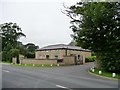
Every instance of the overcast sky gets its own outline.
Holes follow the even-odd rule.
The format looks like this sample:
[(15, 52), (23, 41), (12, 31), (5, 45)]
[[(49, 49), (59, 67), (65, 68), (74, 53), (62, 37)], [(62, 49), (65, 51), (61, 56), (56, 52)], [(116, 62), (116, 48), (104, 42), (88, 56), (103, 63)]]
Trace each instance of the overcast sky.
[(1, 21), (0, 19), (0, 23), (4, 23), (9, 22), (17, 23), (22, 29), (24, 34), (26, 34), (27, 37), (25, 38), (23, 37), (19, 40), (23, 42), (23, 44), (29, 43), (33, 43), (41, 47), (48, 45), (55, 44), (68, 44), (72, 39), (70, 36), (71, 33), (72, 35), (72, 30), (69, 28), (70, 24), (70, 18), (65, 15), (60, 11), (65, 8), (63, 8), (63, 3), (68, 6), (76, 3), (76, 1), (74, 0), (74, 2), (69, 0), (69, 2), (66, 0), (29, 0), (1, 0), (0, 6), (0, 10), (2, 14), (0, 14), (0, 16), (2, 19)]

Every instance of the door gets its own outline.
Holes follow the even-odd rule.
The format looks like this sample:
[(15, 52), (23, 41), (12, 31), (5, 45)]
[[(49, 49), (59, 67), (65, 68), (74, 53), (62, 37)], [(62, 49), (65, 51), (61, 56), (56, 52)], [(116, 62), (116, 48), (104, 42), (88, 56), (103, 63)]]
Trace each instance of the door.
[(75, 64), (78, 65), (80, 64), (80, 59), (77, 57), (81, 57), (77, 55), (75, 57)]

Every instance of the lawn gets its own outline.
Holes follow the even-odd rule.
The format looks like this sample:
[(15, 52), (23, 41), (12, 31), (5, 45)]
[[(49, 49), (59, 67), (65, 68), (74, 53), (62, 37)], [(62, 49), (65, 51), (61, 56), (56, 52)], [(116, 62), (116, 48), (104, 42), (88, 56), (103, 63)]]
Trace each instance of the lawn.
[[(112, 78), (113, 78), (112, 76), (112, 72), (109, 72), (103, 69), (95, 69), (93, 73), (91, 69), (90, 72), (98, 75), (107, 77)], [(117, 72), (116, 75), (114, 78), (119, 79), (120, 79), (120, 72), (119, 75)], [(99, 74), (99, 71), (102, 71), (102, 74)]]

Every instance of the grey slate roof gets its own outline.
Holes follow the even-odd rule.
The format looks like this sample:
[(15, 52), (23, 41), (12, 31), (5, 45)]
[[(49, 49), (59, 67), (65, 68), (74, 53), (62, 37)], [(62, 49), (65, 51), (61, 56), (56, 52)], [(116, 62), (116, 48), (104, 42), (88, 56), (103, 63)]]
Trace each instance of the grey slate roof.
[(85, 51), (89, 51), (91, 50), (80, 48), (82, 47), (68, 45), (62, 44), (58, 44), (54, 45), (49, 45), (41, 48), (37, 51), (42, 50), (48, 50), (61, 49), (67, 49), (76, 50)]

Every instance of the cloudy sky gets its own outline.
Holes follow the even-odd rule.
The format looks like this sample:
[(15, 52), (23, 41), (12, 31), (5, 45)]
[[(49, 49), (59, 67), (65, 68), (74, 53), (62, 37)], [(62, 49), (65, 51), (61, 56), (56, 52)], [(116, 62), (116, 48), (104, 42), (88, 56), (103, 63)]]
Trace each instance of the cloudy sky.
[(25, 38), (23, 37), (19, 40), (23, 42), (23, 44), (30, 43), (34, 43), (40, 47), (47, 46), (45, 45), (58, 44), (62, 43), (64, 44), (68, 44), (72, 39), (70, 36), (71, 33), (72, 35), (72, 30), (69, 28), (70, 24), (70, 18), (68, 17), (60, 11), (64, 9), (63, 7), (63, 3), (69, 6), (74, 4), (77, 2), (74, 0), (75, 1), (62, 0), (25, 0), (1, 0), (0, 6), (0, 10), (2, 14), (0, 14), (1, 19), (0, 22), (1, 23), (10, 22), (14, 22), (18, 24), (22, 29), (24, 34), (26, 34), (27, 37)]

